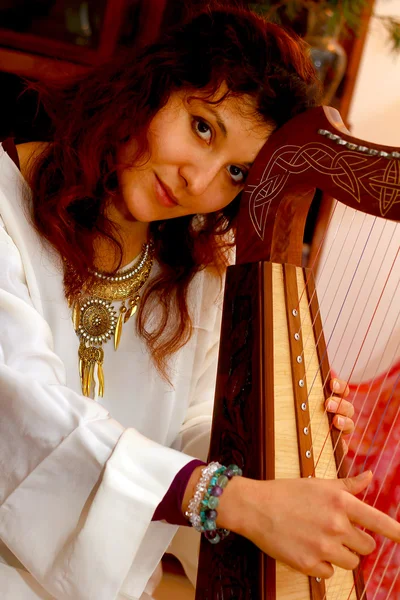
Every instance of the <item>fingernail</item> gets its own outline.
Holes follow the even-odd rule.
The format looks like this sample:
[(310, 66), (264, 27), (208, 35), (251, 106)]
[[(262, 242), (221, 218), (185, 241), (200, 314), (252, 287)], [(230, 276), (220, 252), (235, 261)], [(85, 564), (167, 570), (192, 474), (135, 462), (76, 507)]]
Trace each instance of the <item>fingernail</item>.
[(345, 425), (345, 419), (346, 418), (338, 416), (340, 417), (337, 417), (337, 421), (338, 427), (344, 427)]
[(371, 469), (362, 473), (357, 476), (360, 479), (367, 479), (371, 477), (372, 473)]
[(335, 390), (339, 390), (340, 388), (340, 384), (338, 380), (336, 379), (335, 378), (333, 385), (333, 389)]
[(338, 403), (335, 401), (334, 400), (330, 400), (328, 403), (327, 408), (329, 411), (336, 411), (338, 407)]

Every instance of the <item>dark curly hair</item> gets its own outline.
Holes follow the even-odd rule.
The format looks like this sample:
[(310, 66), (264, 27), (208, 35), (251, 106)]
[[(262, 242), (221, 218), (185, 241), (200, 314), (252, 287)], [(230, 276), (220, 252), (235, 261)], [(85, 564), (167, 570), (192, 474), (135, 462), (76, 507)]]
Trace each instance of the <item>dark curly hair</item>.
[[(67, 297), (74, 297), (88, 280), (90, 270), (94, 267), (94, 239), (100, 235), (110, 239), (122, 257), (122, 249), (117, 230), (106, 216), (106, 204), (117, 194), (118, 182), (116, 173), (118, 149), (132, 137), (138, 141), (138, 157), (146, 154), (146, 132), (153, 117), (167, 102), (172, 93), (179, 90), (215, 94), (224, 83), (228, 95), (250, 95), (256, 104), (256, 116), (278, 128), (295, 115), (317, 104), (319, 100), (319, 85), (304, 41), (243, 8), (212, 8), (200, 12), (188, 21), (164, 33), (158, 41), (135, 54), (126, 52), (75, 80), (29, 84), (39, 95), (39, 102), (51, 119), (51, 142), (35, 161), (29, 182), (33, 193), (33, 220), (37, 229), (56, 249), (70, 267), (65, 269), (64, 284)], [(187, 302), (188, 286), (196, 273), (209, 266), (221, 275), (226, 265), (226, 250), (232, 235), (240, 199), (240, 194), (229, 206), (215, 213), (204, 215), (200, 226), (194, 215), (150, 223), (150, 230), (161, 271), (148, 285), (140, 305), (137, 322), (138, 333), (145, 339), (157, 367), (165, 376), (168, 357), (185, 344), (190, 337), (192, 328)], [(162, 307), (162, 316), (156, 328), (150, 331), (146, 325), (155, 303)]]

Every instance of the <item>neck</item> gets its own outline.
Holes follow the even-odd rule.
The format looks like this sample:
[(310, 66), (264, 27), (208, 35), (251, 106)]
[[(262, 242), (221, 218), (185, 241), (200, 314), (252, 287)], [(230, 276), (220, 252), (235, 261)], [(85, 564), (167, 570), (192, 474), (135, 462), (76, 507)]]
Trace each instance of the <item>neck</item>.
[[(122, 268), (131, 262), (134, 258), (140, 254), (144, 243), (148, 242), (148, 234), (149, 224), (136, 221), (131, 215), (127, 215), (120, 211), (114, 203), (110, 203), (105, 215), (116, 225), (119, 241), (122, 247), (122, 260), (120, 266)], [(96, 264), (96, 268), (110, 273), (118, 267), (118, 255), (115, 250), (114, 245), (108, 240), (102, 237), (97, 240), (95, 244)]]

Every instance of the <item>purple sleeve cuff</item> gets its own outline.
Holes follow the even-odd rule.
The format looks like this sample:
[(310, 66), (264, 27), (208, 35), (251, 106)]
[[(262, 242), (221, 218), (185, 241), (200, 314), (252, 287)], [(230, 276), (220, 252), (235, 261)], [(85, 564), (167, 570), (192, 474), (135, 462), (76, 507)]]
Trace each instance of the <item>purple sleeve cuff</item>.
[(172, 524), (184, 526), (190, 526), (189, 522), (182, 514), (182, 503), (185, 491), (191, 476), (195, 468), (206, 465), (207, 464), (202, 461), (195, 459), (187, 464), (178, 472), (161, 502), (156, 509), (151, 521), (157, 521), (164, 520)]

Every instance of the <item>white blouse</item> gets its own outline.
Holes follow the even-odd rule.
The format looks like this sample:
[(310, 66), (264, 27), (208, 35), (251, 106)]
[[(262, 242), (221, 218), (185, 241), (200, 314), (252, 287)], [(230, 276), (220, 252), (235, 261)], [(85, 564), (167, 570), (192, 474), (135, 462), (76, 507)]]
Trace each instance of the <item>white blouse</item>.
[(151, 522), (152, 515), (178, 471), (194, 457), (205, 459), (208, 447), (214, 393), (221, 313), (221, 286), (216, 278), (204, 270), (196, 276), (189, 292), (195, 332), (190, 340), (171, 362), (172, 387), (159, 376), (141, 339), (137, 336), (132, 318), (124, 327), (119, 348), (115, 352), (111, 341), (104, 345), (105, 396), (94, 400), (82, 396), (78, 370), (78, 338), (72, 326), (71, 313), (63, 293), (61, 260), (49, 244), (39, 236), (30, 222), (27, 209), (30, 191), (20, 172), (0, 144), (0, 536), (0, 597), (5, 600), (26, 600), (34, 598), (65, 600), (112, 600), (118, 598), (138, 599), (177, 529), (164, 522)]

